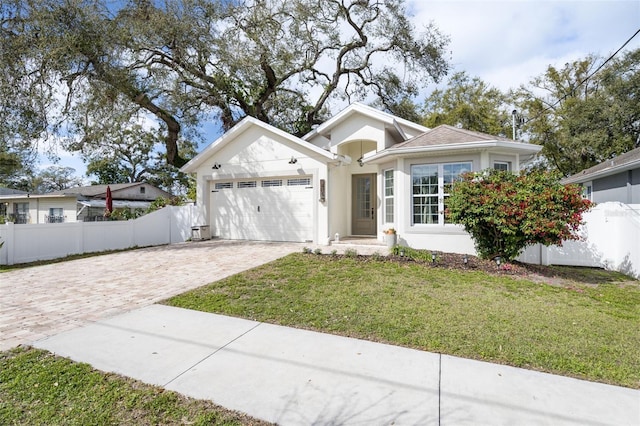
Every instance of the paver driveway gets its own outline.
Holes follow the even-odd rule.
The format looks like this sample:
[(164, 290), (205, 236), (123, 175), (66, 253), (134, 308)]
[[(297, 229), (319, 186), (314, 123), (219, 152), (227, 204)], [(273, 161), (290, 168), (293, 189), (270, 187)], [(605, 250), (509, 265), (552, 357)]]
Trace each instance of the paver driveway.
[(293, 243), (264, 243), (214, 240), (210, 241), (179, 244), (141, 249), (28, 268), (0, 273), (0, 350), (5, 350), (20, 344), (27, 344), (62, 331), (151, 304), (188, 290), (276, 259), (292, 252), (301, 250), (302, 245)]

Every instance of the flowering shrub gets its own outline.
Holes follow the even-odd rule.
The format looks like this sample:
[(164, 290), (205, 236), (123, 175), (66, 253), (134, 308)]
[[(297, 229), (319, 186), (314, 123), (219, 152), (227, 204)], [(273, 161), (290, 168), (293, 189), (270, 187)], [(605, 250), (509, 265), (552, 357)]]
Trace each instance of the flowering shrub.
[(447, 203), (447, 214), (451, 221), (462, 225), (474, 240), (477, 250), (481, 257), (490, 259), (498, 256), (513, 260), (526, 246), (538, 243), (546, 245), (561, 245), (563, 240), (575, 240), (579, 238), (577, 232), (582, 222), (582, 214), (590, 209), (592, 205), (590, 201), (582, 198), (580, 188), (575, 185), (562, 185), (554, 174), (542, 171), (524, 172), (518, 175), (508, 172), (493, 170), (465, 174), (462, 180), (454, 185)]

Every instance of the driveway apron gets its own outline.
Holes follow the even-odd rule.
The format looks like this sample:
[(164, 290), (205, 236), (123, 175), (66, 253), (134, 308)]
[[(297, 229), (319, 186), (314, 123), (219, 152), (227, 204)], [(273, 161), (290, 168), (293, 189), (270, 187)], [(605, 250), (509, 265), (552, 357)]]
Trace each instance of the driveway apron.
[(146, 306), (175, 295), (274, 260), (290, 253), (301, 250), (302, 245), (293, 243), (268, 243), (237, 241), (211, 240), (140, 249), (33, 267), (0, 273), (0, 350), (5, 350), (20, 344), (28, 344), (63, 331)]

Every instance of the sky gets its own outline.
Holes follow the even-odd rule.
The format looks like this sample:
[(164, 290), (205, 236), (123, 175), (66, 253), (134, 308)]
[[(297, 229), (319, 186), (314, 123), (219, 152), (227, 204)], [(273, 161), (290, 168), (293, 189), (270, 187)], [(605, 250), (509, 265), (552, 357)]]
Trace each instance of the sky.
[[(607, 58), (622, 46), (640, 27), (640, 0), (538, 0), (534, 1), (518, 0), (489, 1), (484, 0), (407, 0), (407, 8), (417, 29), (433, 21), (442, 33), (451, 37), (448, 49), (452, 72), (465, 71), (472, 77), (478, 77), (493, 86), (504, 91), (528, 83), (531, 79), (544, 73), (549, 65), (559, 67), (592, 54)], [(77, 156), (61, 152), (60, 165), (74, 167), (78, 176), (84, 174), (85, 167)], [(626, 51), (640, 48), (640, 33), (626, 47), (618, 56)], [(220, 135), (215, 126), (208, 125), (208, 144)], [(50, 164), (45, 161), (41, 166)]]

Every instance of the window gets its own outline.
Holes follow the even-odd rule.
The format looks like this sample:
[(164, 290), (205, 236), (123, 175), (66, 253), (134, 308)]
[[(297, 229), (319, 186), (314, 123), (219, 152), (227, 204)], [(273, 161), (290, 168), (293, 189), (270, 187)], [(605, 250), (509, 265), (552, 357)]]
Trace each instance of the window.
[(582, 194), (583, 198), (593, 201), (592, 196), (593, 196), (592, 191), (593, 193), (592, 186), (592, 182), (587, 182), (582, 185)]
[(256, 181), (239, 181), (237, 184), (237, 188), (254, 188), (258, 185), (256, 185)]
[(290, 186), (309, 186), (310, 184), (310, 178), (292, 178), (287, 180), (287, 185)]
[(215, 189), (218, 190), (225, 189), (229, 189), (233, 188), (233, 186), (232, 182), (216, 182), (215, 185)]
[(463, 162), (459, 163), (415, 165), (411, 165), (412, 189), (412, 224), (444, 224), (449, 222), (445, 216), (446, 202), (451, 188), (455, 182), (460, 180), (463, 173), (472, 171), (472, 162)]
[(385, 223), (394, 223), (394, 170), (384, 170), (384, 219)]
[(24, 224), (28, 223), (29, 209), (29, 202), (25, 203), (14, 203), (14, 222), (17, 224)]
[(63, 208), (49, 208), (49, 213), (48, 217), (44, 220), (48, 223), (63, 223), (64, 221), (64, 215)]
[(503, 171), (510, 171), (511, 169), (511, 163), (509, 162), (499, 161), (495, 161), (494, 163), (494, 167), (492, 167), (496, 170)]
[(140, 189), (140, 194), (145, 194), (146, 188), (143, 186), (141, 186)]
[(272, 180), (264, 180), (261, 182), (261, 186), (264, 187), (273, 187), (282, 186), (282, 180), (278, 179), (274, 179)]

